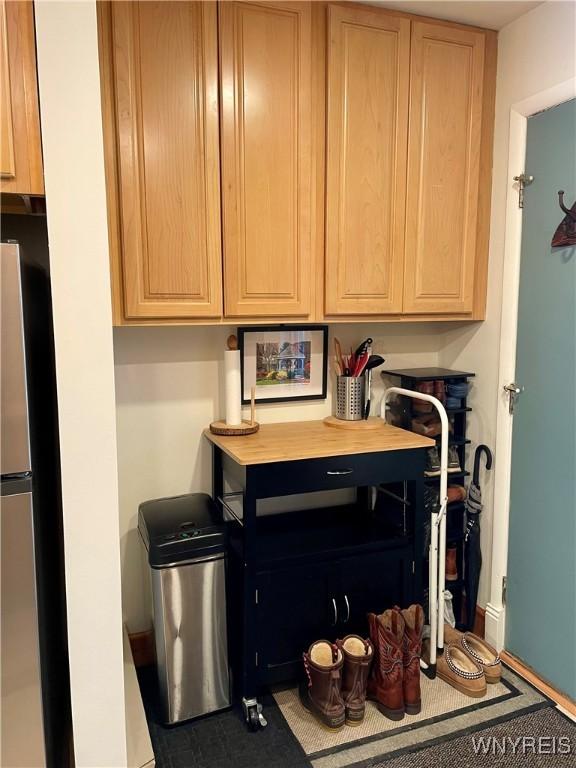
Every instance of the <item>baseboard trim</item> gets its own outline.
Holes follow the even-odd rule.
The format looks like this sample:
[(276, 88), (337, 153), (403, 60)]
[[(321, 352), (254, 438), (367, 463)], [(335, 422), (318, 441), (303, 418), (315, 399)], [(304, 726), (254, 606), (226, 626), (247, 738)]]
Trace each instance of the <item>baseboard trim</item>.
[(155, 663), (155, 654), (154, 635), (152, 630), (147, 630), (141, 632), (129, 634), (129, 640), (135, 667), (149, 666)]
[(572, 715), (576, 717), (576, 702), (571, 699), (565, 694), (559, 691), (550, 684), (538, 676), (534, 670), (512, 654), (505, 650), (500, 653), (501, 660), (508, 666), (545, 695)]
[(498, 606), (488, 603), (485, 612), (485, 640), (500, 652), (504, 647), (505, 606)]

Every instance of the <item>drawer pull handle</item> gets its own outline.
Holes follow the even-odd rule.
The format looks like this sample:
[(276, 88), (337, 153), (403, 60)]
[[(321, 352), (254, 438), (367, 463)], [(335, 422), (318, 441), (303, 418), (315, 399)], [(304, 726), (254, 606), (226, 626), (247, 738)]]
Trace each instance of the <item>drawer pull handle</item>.
[(352, 469), (343, 469), (339, 470), (329, 470), (327, 471), (327, 475), (334, 476), (339, 476), (348, 475), (352, 474), (354, 470)]
[(334, 598), (332, 598), (332, 603), (334, 615), (334, 620), (332, 626), (336, 625), (338, 621), (338, 614), (336, 602)]
[(343, 623), (348, 623), (348, 622), (350, 618), (350, 607), (347, 595), (344, 595), (344, 599), (347, 611), (346, 618), (345, 618)]

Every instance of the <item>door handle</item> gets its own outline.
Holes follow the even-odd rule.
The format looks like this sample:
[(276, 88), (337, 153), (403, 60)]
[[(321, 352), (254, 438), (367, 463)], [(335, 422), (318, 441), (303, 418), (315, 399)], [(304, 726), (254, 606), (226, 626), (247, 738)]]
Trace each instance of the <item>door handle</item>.
[(328, 470), (325, 474), (332, 476), (337, 476), (348, 475), (352, 474), (354, 470), (352, 469), (342, 469), (340, 470)]
[(337, 606), (335, 598), (332, 598), (332, 604), (334, 616), (334, 620), (331, 626), (335, 626), (338, 622), (338, 615)]
[(514, 382), (508, 384), (503, 387), (504, 391), (508, 393), (509, 399), (509, 414), (513, 414), (516, 402), (519, 395), (524, 391), (524, 387), (518, 385)]
[(343, 622), (344, 624), (348, 623), (348, 622), (350, 618), (350, 606), (348, 598), (346, 594), (345, 593), (344, 598), (344, 599), (347, 611), (346, 617)]

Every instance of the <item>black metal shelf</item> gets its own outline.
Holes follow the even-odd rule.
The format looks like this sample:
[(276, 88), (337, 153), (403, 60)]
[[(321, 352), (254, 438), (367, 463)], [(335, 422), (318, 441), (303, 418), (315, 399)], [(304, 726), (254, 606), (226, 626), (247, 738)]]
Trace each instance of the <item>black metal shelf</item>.
[[(451, 436), (449, 438), (449, 445), (454, 445), (459, 446), (471, 444), (471, 440), (466, 438), (455, 438)], [(442, 442), (441, 441), (441, 434), (435, 438), (438, 443)]]
[(405, 369), (387, 370), (383, 372), (386, 375), (395, 376), (414, 381), (465, 379), (475, 377), (475, 373), (470, 372), (454, 371), (448, 369), (436, 367), (412, 369)]
[[(467, 421), (467, 414), (473, 410), (467, 403), (467, 396), (458, 399), (459, 407), (445, 408), (452, 426), (453, 433), (449, 435), (449, 445), (456, 446), (462, 470), (456, 473), (448, 473), (448, 485), (463, 485), (471, 474), (466, 468), (466, 446), (472, 442), (466, 437)], [(475, 374), (471, 372), (457, 371), (441, 368), (421, 368), (419, 369), (399, 369), (382, 372), (384, 377), (396, 376), (400, 378), (400, 387), (407, 389), (416, 389), (416, 385), (423, 381), (463, 382), (473, 378)], [(460, 569), (462, 565), (465, 530), (465, 501), (448, 503), (447, 516), (448, 522), (447, 541), (456, 546), (458, 551), (457, 561)], [(412, 419), (424, 415), (414, 411), (414, 401), (401, 396), (394, 410), (398, 425), (410, 431)], [(458, 622), (462, 613), (463, 591), (464, 583), (462, 578), (454, 581), (446, 581), (446, 587), (454, 596), (454, 611)], [(430, 487), (439, 487), (439, 476), (424, 478), (426, 484)], [(434, 437), (439, 447), (441, 440), (441, 435)]]
[[(451, 480), (453, 481), (457, 479), (463, 480), (464, 478), (469, 477), (471, 473), (468, 471), (463, 471), (456, 473), (448, 473), (448, 484), (454, 484)], [(433, 476), (431, 477), (425, 476), (425, 482), (435, 481), (439, 482), (441, 476)]]

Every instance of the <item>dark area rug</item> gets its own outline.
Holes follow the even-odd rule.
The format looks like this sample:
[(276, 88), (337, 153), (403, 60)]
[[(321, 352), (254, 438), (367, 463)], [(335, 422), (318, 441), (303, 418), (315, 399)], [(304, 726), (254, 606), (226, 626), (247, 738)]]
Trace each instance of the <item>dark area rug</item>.
[(298, 742), (293, 735), (271, 696), (262, 697), (268, 723), (267, 727), (254, 734), (247, 730), (241, 709), (235, 708), (182, 724), (168, 727), (161, 724), (156, 705), (157, 697), (155, 669), (151, 667), (137, 670), (156, 761), (156, 768), (310, 768), (310, 764)]
[[(359, 740), (357, 748), (350, 751), (330, 750), (307, 756), (271, 695), (262, 697), (268, 727), (254, 734), (248, 731), (239, 707), (175, 726), (163, 726), (158, 714), (155, 670), (151, 667), (137, 670), (155, 755), (157, 768), (342, 768), (457, 768), (486, 768), (490, 766), (534, 768), (576, 768), (576, 724), (564, 716), (523, 680), (519, 686), (526, 689), (525, 695), (509, 698), (500, 705), (509, 707), (505, 715), (493, 708), (494, 715), (485, 722), (476, 722), (481, 710), (468, 713), (457, 732), (451, 732), (446, 721), (421, 726), (426, 729), (420, 734), (414, 725), (404, 730), (404, 745), (392, 734), (379, 745), (370, 740)], [(513, 742), (524, 737), (535, 739), (535, 755), (529, 740), (523, 750), (521, 740), (513, 750)], [(363, 750), (371, 750), (370, 756)]]
[(546, 707), (535, 712), (447, 741), (442, 742), (417, 752), (407, 750), (384, 761), (378, 760), (358, 765), (367, 768), (429, 768), (434, 765), (440, 768), (490, 768), (494, 766), (510, 768), (576, 768), (576, 724), (553, 707)]

